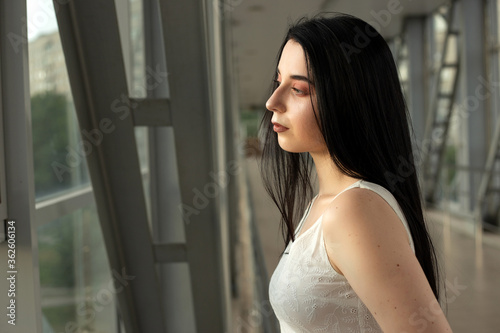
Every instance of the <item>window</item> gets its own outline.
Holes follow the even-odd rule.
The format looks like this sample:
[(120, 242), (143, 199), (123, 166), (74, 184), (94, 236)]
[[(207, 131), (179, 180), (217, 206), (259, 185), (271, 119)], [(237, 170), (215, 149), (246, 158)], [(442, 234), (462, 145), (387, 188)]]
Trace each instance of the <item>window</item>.
[(118, 332), (118, 323), (115, 300), (115, 294), (119, 289), (109, 268), (105, 247), (97, 215), (85, 159), (88, 152), (88, 143), (98, 144), (99, 135), (91, 132), (80, 133), (74, 106), (52, 1), (46, 0), (28, 0), (28, 38), (33, 148), (37, 232), (38, 238), (41, 304), (42, 308), (44, 332), (83, 331)]
[(111, 274), (105, 254), (106, 251), (94, 205), (90, 205), (38, 227), (38, 244), (40, 268), (41, 303), (45, 326), (50, 328), (49, 332), (74, 332), (78, 331), (99, 332), (117, 332), (118, 323), (114, 295), (123, 288), (114, 276), (119, 273)]
[[(463, 119), (459, 114), (460, 94), (456, 95), (454, 100), (445, 97), (452, 94), (458, 72), (456, 67), (448, 67), (443, 65), (458, 63), (458, 46), (460, 34), (449, 34), (445, 51), (445, 46), (447, 31), (456, 31), (460, 17), (454, 17), (452, 26), (448, 27), (447, 19), (451, 10), (455, 10), (454, 16), (459, 15), (459, 11), (452, 6), (447, 5), (439, 7), (429, 18), (430, 22), (430, 30), (428, 35), (430, 39), (429, 52), (430, 64), (430, 82), (431, 95), (435, 99), (430, 111), (435, 113), (435, 121), (439, 124), (444, 124), (447, 120), (450, 107), (454, 107), (448, 128), (445, 150), (440, 170), (441, 174), (437, 188), (439, 199), (458, 206), (461, 182), (467, 182), (468, 173), (459, 167), (460, 161), (459, 151), (465, 152), (460, 148), (464, 146)], [(441, 73), (438, 71), (442, 65)], [(439, 87), (435, 86), (439, 81)]]

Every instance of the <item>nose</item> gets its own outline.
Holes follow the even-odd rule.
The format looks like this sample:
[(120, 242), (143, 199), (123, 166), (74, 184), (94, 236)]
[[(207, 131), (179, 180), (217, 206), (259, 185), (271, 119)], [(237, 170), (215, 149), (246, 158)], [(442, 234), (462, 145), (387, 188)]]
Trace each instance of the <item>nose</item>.
[(266, 107), (269, 111), (276, 112), (284, 112), (285, 110), (284, 103), (283, 103), (279, 87), (274, 90), (274, 91), (267, 101), (266, 103)]

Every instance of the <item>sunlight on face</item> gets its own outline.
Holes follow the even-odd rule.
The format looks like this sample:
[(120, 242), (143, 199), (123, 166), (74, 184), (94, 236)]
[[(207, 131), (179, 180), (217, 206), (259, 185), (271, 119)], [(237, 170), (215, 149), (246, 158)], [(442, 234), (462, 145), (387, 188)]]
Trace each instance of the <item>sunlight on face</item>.
[(310, 80), (308, 75), (305, 55), (302, 46), (293, 40), (289, 40), (283, 50), (278, 66), (278, 79), (279, 85), (268, 100), (266, 104), (266, 108), (274, 113), (272, 120), (274, 125), (274, 129), (277, 133), (280, 147), (289, 152), (308, 152), (313, 153), (325, 151), (326, 145), (317, 123), (311, 99), (314, 101), (316, 110), (316, 97), (314, 89), (314, 84)]

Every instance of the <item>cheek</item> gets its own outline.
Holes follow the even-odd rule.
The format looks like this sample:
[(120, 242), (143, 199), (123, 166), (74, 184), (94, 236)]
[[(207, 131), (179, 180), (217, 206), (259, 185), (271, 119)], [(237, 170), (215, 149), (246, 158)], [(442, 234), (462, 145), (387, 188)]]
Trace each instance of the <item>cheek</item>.
[(301, 116), (296, 118), (296, 124), (294, 136), (294, 141), (297, 146), (298, 150), (303, 151), (309, 151), (309, 152), (322, 150), (326, 144), (325, 143), (322, 134), (314, 116), (311, 109), (306, 112), (299, 115)]
[(287, 151), (296, 153), (309, 152), (322, 152), (326, 149), (326, 144), (319, 128), (314, 118), (297, 118), (295, 124), (291, 133), (285, 133), (282, 135), (278, 135), (278, 141), (282, 149)]
[(313, 114), (311, 109), (311, 111), (309, 111), (307, 116), (304, 116), (301, 120), (301, 127), (303, 131), (308, 135), (306, 135), (309, 139), (313, 139), (315, 141), (323, 141), (323, 137), (320, 129), (316, 119)]
[(315, 142), (319, 144), (325, 144), (323, 136), (319, 127), (315, 121), (314, 125), (311, 125), (312, 131), (311, 135), (311, 139)]

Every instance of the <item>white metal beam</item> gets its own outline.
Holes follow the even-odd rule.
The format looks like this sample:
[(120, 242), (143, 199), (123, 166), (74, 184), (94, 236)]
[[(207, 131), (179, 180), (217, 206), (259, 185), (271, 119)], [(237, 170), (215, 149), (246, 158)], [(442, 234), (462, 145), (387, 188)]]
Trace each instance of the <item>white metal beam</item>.
[(76, 1), (69, 2), (66, 6), (60, 6), (57, 15), (59, 28), (74, 100), (81, 130), (90, 131), (100, 129), (103, 133), (103, 141), (93, 147), (87, 158), (88, 167), (92, 182), (100, 222), (106, 246), (111, 270), (136, 277), (117, 296), (125, 328), (128, 333), (143, 332), (166, 332), (162, 316), (162, 306), (158, 291), (159, 287), (151, 235), (149, 227), (134, 130), (132, 111), (137, 105), (130, 103), (121, 44), (114, 0), (89, 0), (84, 2)]
[(84, 188), (71, 191), (67, 193), (60, 194), (56, 197), (51, 199), (41, 201), (36, 203), (36, 207), (35, 218), (37, 227), (39, 227), (49, 223), (61, 217), (72, 213), (76, 210), (88, 206), (94, 202), (94, 198), (91, 185)]
[[(0, 69), (2, 86), (0, 92), (2, 105), (3, 125), (2, 131), (5, 153), (6, 197), (2, 198), (2, 203), (7, 205), (8, 218), (16, 222), (9, 227), (14, 227), (15, 235), (14, 248), (8, 246), (7, 242), (0, 244), (0, 265), (2, 269), (0, 276), (0, 303), (3, 309), (0, 331), (17, 333), (33, 332), (42, 333), (41, 321), (40, 286), (38, 264), (37, 231), (34, 219), (35, 208), (33, 159), (31, 125), (31, 112), (29, 86), (27, 28), (25, 1), (16, 1), (0, 0)], [(9, 324), (7, 320), (14, 320), (15, 325)], [(9, 251), (12, 256), (8, 258)], [(16, 261), (7, 262), (8, 259)]]
[(228, 263), (223, 253), (227, 241), (224, 237), (224, 223), (220, 221), (219, 200), (226, 190), (212, 173), (217, 172), (217, 151), (214, 121), (216, 122), (213, 112), (222, 112), (222, 110), (212, 110), (210, 79), (210, 57), (208, 40), (206, 7), (215, 3), (197, 0), (175, 1), (159, 0), (166, 59), (169, 73), (170, 95), (181, 196), (187, 247), (187, 255), (190, 272), (197, 331), (202, 332), (208, 328), (213, 332), (229, 332), (230, 308), (227, 301), (229, 283), (227, 279)]
[(170, 126), (171, 122), (170, 111), (168, 99), (159, 99), (148, 98), (144, 99), (130, 99), (131, 105), (134, 105), (132, 112), (134, 124), (136, 126)]

